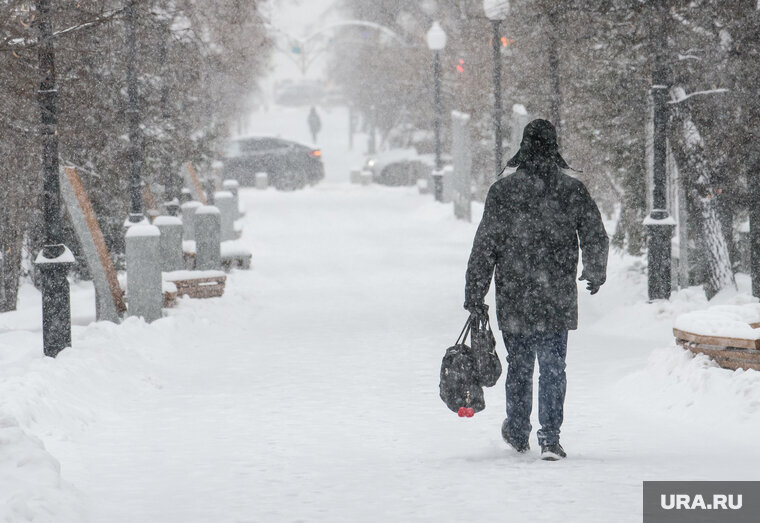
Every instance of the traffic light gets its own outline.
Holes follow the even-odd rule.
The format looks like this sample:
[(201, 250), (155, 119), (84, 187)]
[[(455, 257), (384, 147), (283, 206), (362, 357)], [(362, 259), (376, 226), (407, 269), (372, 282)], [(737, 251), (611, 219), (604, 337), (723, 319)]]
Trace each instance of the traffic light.
[(456, 69), (459, 73), (464, 73), (464, 65), (465, 63), (463, 59), (459, 59), (457, 64)]

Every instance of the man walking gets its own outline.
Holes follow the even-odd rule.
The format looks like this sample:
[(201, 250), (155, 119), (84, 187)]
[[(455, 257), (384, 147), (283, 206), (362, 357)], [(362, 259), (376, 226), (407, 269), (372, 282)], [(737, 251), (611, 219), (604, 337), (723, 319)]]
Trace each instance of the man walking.
[(568, 331), (577, 329), (577, 289), (576, 282), (579, 244), (582, 251), (583, 270), (580, 279), (587, 281), (587, 289), (594, 295), (606, 279), (608, 240), (598, 208), (582, 182), (560, 171), (569, 167), (559, 153), (555, 127), (550, 122), (539, 119), (526, 125), (519, 152), (506, 164), (518, 170), (492, 184), (487, 196), (483, 216), (476, 234), (466, 273), (465, 308), (475, 315), (486, 316), (488, 309), (483, 301), (495, 271), (497, 317), (507, 350), (506, 407), (507, 417), (502, 426), (502, 438), (520, 454), (530, 449), (533, 374), (536, 357), (539, 363), (539, 420), (541, 427), (537, 434), (543, 460), (557, 460), (567, 456), (559, 441), (566, 387), (565, 361)]
[(312, 105), (307, 119), (309, 127), (311, 132), (312, 137), (312, 141), (315, 145), (317, 142), (317, 138), (318, 134), (321, 129), (321, 120), (316, 110)]

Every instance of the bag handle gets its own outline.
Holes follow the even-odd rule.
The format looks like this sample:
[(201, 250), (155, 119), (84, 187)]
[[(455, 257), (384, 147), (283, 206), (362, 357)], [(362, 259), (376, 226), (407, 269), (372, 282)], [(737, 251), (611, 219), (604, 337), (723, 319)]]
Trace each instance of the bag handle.
[(457, 345), (461, 343), (465, 343), (470, 333), (473, 318), (472, 314), (467, 320), (455, 343)]
[(481, 329), (481, 328), (491, 330), (490, 322), (490, 318), (487, 316), (483, 317), (471, 314), (471, 315), (468, 321), (471, 322), (472, 328), (477, 331)]

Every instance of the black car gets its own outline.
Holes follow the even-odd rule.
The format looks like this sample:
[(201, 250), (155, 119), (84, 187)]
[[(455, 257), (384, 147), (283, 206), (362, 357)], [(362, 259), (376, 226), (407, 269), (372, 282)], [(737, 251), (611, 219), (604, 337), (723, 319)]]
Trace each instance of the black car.
[(321, 151), (295, 142), (273, 137), (252, 137), (232, 140), (223, 161), (224, 179), (236, 179), (242, 186), (255, 186), (255, 174), (261, 172), (267, 173), (270, 186), (280, 190), (293, 190), (315, 184), (324, 178), (324, 169), (321, 158)]

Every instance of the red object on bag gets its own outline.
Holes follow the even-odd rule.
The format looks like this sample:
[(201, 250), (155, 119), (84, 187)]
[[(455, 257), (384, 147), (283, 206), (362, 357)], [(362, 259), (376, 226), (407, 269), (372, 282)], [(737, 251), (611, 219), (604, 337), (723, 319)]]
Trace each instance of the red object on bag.
[(460, 407), (457, 412), (458, 416), (461, 417), (473, 417), (475, 413), (474, 409), (472, 408)]

